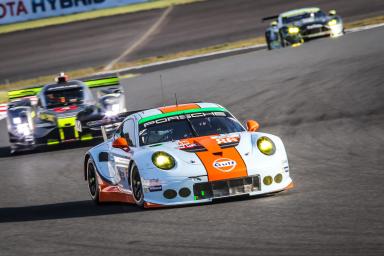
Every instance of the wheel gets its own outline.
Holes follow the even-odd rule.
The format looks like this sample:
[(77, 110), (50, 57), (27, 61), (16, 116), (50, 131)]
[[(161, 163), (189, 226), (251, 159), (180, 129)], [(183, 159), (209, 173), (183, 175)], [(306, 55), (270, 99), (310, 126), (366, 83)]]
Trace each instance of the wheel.
[(130, 180), (132, 192), (133, 197), (136, 204), (141, 207), (144, 205), (144, 196), (141, 179), (139, 171), (136, 165), (134, 164), (133, 163), (132, 168), (130, 174)]
[(93, 201), (97, 204), (99, 204), (100, 203), (99, 198), (99, 194), (100, 194), (98, 181), (97, 179), (96, 168), (92, 160), (93, 159), (89, 159), (87, 165), (87, 177), (88, 185), (91, 197)]
[(281, 47), (284, 47), (282, 48), (286, 47), (287, 43), (286, 45), (286, 41), (281, 31), (280, 30), (279, 35), (280, 39)]
[(271, 50), (271, 44), (268, 36), (266, 32), (265, 34), (265, 42), (266, 40), (268, 50)]

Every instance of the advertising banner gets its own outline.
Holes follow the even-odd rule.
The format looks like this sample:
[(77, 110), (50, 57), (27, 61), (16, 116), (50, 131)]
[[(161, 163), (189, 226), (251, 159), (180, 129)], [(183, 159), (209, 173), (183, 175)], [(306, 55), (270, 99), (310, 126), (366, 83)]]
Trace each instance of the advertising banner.
[(149, 0), (0, 0), (0, 25), (30, 20), (45, 18), (89, 11), (94, 10), (121, 6), (134, 3), (145, 2)]

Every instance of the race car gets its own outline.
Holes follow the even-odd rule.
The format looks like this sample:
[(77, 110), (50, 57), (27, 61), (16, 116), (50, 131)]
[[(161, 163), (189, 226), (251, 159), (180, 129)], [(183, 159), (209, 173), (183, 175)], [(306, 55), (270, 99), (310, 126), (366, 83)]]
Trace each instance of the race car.
[[(92, 121), (106, 119), (114, 119), (119, 114), (126, 111), (123, 91), (119, 85), (119, 80), (116, 76), (98, 78), (84, 81), (76, 80), (71, 80), (62, 72), (56, 79), (55, 83), (19, 90), (14, 90), (7, 93), (10, 100), (7, 110), (7, 117), (8, 131), (12, 153), (25, 150), (30, 150), (42, 145), (54, 145), (66, 142), (81, 141), (91, 140), (96, 137), (101, 137), (101, 132), (100, 127), (96, 127), (88, 128), (81, 123)], [(102, 87), (107, 87), (109, 88), (101, 90), (97, 102), (89, 88)]]
[(258, 132), (259, 124), (251, 120), (247, 121), (246, 128), (224, 107), (213, 103), (190, 103), (130, 112), (113, 134), (102, 143), (89, 150), (84, 156), (84, 177), (87, 182), (91, 198), (95, 203), (112, 202), (123, 202), (136, 204), (141, 207), (148, 208), (205, 203), (221, 198), (240, 196), (253, 196), (280, 192), (293, 187), (286, 151), (282, 141), (279, 137), (269, 134)]
[(326, 36), (337, 37), (344, 34), (343, 22), (340, 16), (337, 16), (335, 10), (329, 11), (328, 15), (315, 6), (311, 8), (305, 8), (288, 11), (280, 14), (281, 15), (268, 17), (261, 19), (264, 21), (273, 19), (269, 27), (266, 29), (265, 36), (267, 44), (269, 50), (289, 46), (300, 46), (305, 40), (313, 38)]

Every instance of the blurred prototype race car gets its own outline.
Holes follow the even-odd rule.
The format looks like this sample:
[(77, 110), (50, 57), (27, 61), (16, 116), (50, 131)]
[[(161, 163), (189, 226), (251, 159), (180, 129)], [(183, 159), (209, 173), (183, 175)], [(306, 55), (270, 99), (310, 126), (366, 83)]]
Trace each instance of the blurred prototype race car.
[[(42, 145), (55, 145), (65, 142), (90, 140), (96, 137), (101, 137), (100, 127), (94, 127), (90, 128), (81, 124), (91, 121), (106, 119), (114, 119), (119, 114), (126, 111), (125, 106), (125, 100), (122, 89), (119, 86), (119, 79), (115, 76), (82, 81), (78, 80), (69, 81), (67, 76), (62, 72), (56, 79), (56, 83), (24, 89), (9, 91), (8, 96), (11, 101), (8, 103), (7, 118), (8, 130), (12, 153), (18, 151), (33, 149), (37, 146)], [(110, 87), (100, 90), (97, 102), (89, 89), (95, 88), (98, 87)]]
[(300, 46), (305, 40), (317, 37), (327, 36), (336, 37), (343, 35), (344, 31), (343, 22), (340, 16), (337, 16), (335, 10), (329, 11), (328, 15), (315, 6), (311, 8), (305, 8), (288, 11), (276, 16), (265, 17), (261, 20), (273, 20), (268, 28), (266, 29), (265, 36), (267, 44), (269, 50), (289, 46)]
[(274, 135), (258, 132), (259, 125), (256, 121), (248, 120), (246, 130), (231, 113), (220, 105), (209, 103), (192, 103), (130, 112), (119, 127), (109, 139), (88, 151), (84, 159), (84, 176), (87, 181), (91, 197), (96, 203), (105, 202), (123, 202), (132, 203), (148, 208), (210, 202), (215, 199), (243, 195), (253, 196), (279, 192), (293, 187), (286, 151), (280, 138)]

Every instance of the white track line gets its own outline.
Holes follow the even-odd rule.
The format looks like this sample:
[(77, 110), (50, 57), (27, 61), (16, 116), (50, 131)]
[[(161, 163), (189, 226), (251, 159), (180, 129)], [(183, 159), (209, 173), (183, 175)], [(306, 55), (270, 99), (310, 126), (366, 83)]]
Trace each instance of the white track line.
[(121, 58), (122, 59), (131, 53), (144, 43), (154, 32), (158, 30), (158, 29), (173, 9), (173, 5), (171, 5), (171, 6), (167, 8), (159, 18), (142, 36), (127, 49), (117, 58), (110, 62), (103, 70), (107, 71), (111, 70), (116, 63), (120, 62)]
[(348, 29), (345, 31), (351, 33), (356, 32), (372, 29), (384, 26), (384, 23), (379, 23), (381, 24), (376, 24), (363, 26), (354, 28)]
[[(185, 57), (174, 59), (175, 60), (162, 61), (150, 64), (131, 67), (107, 71), (104, 71), (96, 74), (104, 74), (102, 75), (124, 72), (130, 72), (128, 71), (144, 68), (158, 66), (166, 64), (174, 63), (182, 61), (186, 61), (212, 56), (223, 54), (236, 52), (238, 51), (256, 49), (266, 47), (266, 44), (257, 44), (259, 45), (255, 45), (247, 47), (235, 48), (235, 49), (219, 51), (205, 54), (197, 55), (189, 57)], [(381, 24), (377, 24), (364, 26), (344, 30), (348, 33), (351, 33), (363, 31), (384, 26), (384, 23), (379, 23)]]

